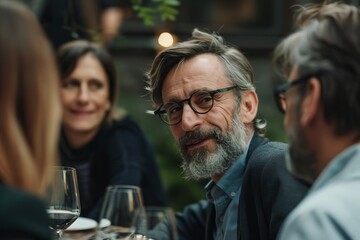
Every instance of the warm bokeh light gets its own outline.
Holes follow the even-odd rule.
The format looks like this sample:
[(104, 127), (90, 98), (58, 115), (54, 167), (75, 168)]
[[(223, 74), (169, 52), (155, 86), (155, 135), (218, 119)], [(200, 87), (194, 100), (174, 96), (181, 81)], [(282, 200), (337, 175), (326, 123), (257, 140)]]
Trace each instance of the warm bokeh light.
[(158, 42), (160, 46), (165, 47), (169, 47), (173, 45), (174, 44), (174, 40), (173, 36), (169, 33), (168, 32), (164, 32), (160, 34), (158, 38)]

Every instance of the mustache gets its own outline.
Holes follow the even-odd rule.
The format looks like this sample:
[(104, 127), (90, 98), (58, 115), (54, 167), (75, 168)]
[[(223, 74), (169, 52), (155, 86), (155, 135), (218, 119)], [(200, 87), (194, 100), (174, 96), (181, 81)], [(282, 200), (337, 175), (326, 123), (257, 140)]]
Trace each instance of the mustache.
[(218, 128), (213, 128), (205, 130), (198, 128), (193, 131), (185, 133), (185, 134), (179, 141), (179, 147), (180, 145), (181, 149), (185, 149), (187, 146), (187, 145), (204, 140), (210, 138), (214, 138), (218, 143), (221, 142), (222, 142), (223, 138), (221, 132)]

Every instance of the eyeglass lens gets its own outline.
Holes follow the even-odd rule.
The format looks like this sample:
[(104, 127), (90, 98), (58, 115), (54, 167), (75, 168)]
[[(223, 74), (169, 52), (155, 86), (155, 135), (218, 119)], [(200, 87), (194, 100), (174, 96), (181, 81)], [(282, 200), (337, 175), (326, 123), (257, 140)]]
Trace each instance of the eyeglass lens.
[[(190, 106), (194, 112), (201, 114), (204, 114), (210, 111), (213, 105), (213, 96), (209, 92), (203, 91), (193, 93), (190, 98), (186, 100), (182, 101), (183, 102), (188, 101)], [(168, 102), (167, 104), (163, 105), (161, 109), (160, 110), (160, 116), (163, 120), (169, 124), (176, 124), (181, 121), (183, 105), (181, 103), (175, 102)]]

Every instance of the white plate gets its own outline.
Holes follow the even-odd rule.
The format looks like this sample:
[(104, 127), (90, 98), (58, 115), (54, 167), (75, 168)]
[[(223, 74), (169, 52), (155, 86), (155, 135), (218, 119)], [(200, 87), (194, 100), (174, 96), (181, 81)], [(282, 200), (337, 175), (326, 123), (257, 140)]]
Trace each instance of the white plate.
[[(79, 217), (75, 222), (66, 229), (66, 231), (75, 231), (88, 230), (96, 228), (97, 224), (98, 223), (94, 220), (89, 218), (81, 217)], [(106, 219), (103, 219), (101, 222), (101, 226), (99, 227), (103, 228), (106, 227), (110, 225), (110, 221)]]
[(89, 218), (79, 217), (75, 222), (66, 229), (66, 231), (72, 231), (87, 230), (96, 228), (97, 224), (98, 223), (94, 220)]
[(111, 222), (110, 220), (103, 218), (102, 220), (101, 218), (100, 224), (100, 228), (104, 228), (110, 226)]

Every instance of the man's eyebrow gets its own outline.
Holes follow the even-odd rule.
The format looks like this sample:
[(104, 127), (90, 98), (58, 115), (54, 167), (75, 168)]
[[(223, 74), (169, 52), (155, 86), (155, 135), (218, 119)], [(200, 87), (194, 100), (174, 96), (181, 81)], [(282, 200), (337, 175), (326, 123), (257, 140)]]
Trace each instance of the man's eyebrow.
[(171, 102), (180, 102), (181, 100), (179, 98), (173, 97), (171, 98), (167, 101), (165, 102), (164, 100), (163, 104), (165, 104)]
[(195, 89), (193, 90), (189, 93), (189, 97), (187, 98), (180, 99), (176, 97), (173, 97), (171, 98), (167, 101), (165, 102), (164, 100), (164, 104), (168, 103), (169, 102), (178, 102), (178, 103), (186, 99), (190, 98), (190, 96), (196, 92), (203, 91), (207, 91), (205, 92), (211, 91), (213, 90), (209, 90), (207, 87), (203, 87), (201, 88)]

